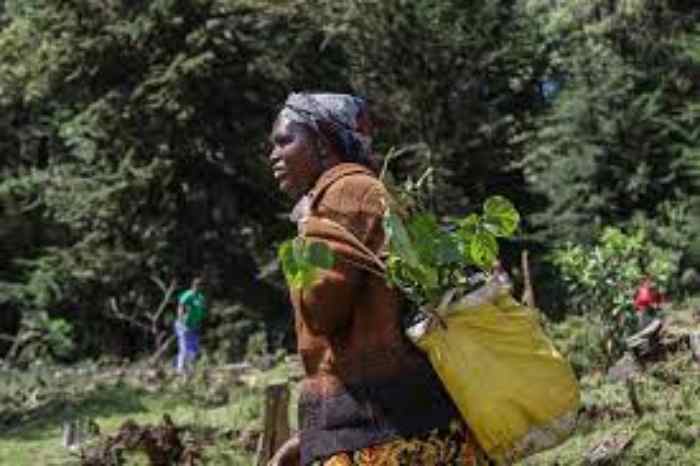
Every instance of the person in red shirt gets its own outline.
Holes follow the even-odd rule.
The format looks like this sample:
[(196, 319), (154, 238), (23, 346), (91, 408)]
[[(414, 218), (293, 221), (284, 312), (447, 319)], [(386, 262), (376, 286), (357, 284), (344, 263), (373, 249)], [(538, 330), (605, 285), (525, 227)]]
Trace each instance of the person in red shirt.
[(665, 296), (657, 290), (653, 283), (652, 277), (646, 277), (642, 282), (637, 290), (634, 300), (634, 306), (637, 312), (640, 325), (640, 328), (643, 328), (650, 323), (654, 316), (655, 311), (659, 309), (665, 302)]

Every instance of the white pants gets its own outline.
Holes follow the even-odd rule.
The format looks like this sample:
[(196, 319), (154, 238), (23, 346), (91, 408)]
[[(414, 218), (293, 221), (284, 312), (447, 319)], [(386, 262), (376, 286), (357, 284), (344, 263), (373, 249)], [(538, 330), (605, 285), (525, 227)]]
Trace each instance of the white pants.
[(199, 348), (199, 336), (197, 331), (189, 329), (184, 325), (184, 323), (179, 320), (175, 322), (175, 329), (178, 347), (178, 352), (175, 364), (177, 372), (182, 374), (189, 370), (193, 364), (197, 356)]

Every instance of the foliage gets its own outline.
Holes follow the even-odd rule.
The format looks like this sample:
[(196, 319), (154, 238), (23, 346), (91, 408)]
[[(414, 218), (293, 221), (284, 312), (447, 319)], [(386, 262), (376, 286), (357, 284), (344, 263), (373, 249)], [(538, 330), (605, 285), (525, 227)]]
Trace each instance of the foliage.
[[(75, 367), (39, 366), (28, 371), (1, 372), (4, 383), (0, 388), (0, 457), (9, 458), (17, 465), (42, 464), (67, 464), (75, 460), (70, 450), (56, 447), (63, 423), (68, 420), (91, 421), (98, 425), (103, 436), (113, 435), (128, 418), (139, 424), (157, 424), (166, 413), (191, 436), (192, 441), (206, 439), (204, 453), (207, 465), (249, 465), (253, 461), (258, 431), (262, 426), (264, 385), (290, 369), (279, 366), (266, 373), (255, 373), (256, 383), (216, 377), (211, 368), (200, 371), (187, 385), (171, 377), (152, 378), (135, 366), (119, 367), (98, 367), (93, 364), (82, 364)], [(624, 384), (610, 382), (598, 371), (580, 373), (582, 407), (575, 436), (563, 445), (520, 462), (517, 466), (578, 465), (585, 454), (601, 442), (621, 434), (637, 434), (619, 464), (638, 466), (646, 465), (655, 466), (696, 464), (700, 454), (700, 445), (695, 441), (700, 413), (700, 383), (691, 356), (686, 353), (670, 354), (667, 360), (649, 364), (647, 370), (637, 378), (638, 395), (646, 414), (638, 419), (631, 410)], [(563, 349), (559, 324), (552, 327), (557, 343)], [(214, 402), (220, 392), (229, 395), (229, 403)], [(144, 459), (133, 455), (125, 455), (131, 462)], [(295, 416), (291, 414), (291, 425), (295, 427)], [(584, 325), (583, 318), (575, 327)]]
[(387, 260), (387, 280), (403, 291), (408, 299), (420, 306), (436, 306), (441, 296), (448, 290), (455, 287), (468, 289), (471, 285), (471, 273), (475, 269), (490, 270), (499, 257), (498, 238), (510, 238), (518, 228), (519, 214), (508, 200), (499, 196), (493, 196), (484, 203), (482, 214), (473, 213), (461, 219), (453, 219), (441, 226), (433, 212), (417, 212), (404, 221), (397, 213), (390, 209), (385, 213), (384, 226), (388, 241), (390, 254)]
[(337, 2), (332, 0), (315, 0), (306, 2), (313, 18), (326, 35), (326, 43), (339, 45), (346, 53), (351, 84), (358, 92), (369, 97), (374, 120), (379, 131), (378, 150), (387, 154), (393, 146), (405, 153), (391, 168), (399, 178), (418, 177), (424, 170), (425, 155), (433, 168), (428, 180), (435, 188), (432, 207), (437, 213), (459, 215), (493, 195), (503, 195), (521, 206), (525, 185), (518, 173), (509, 170), (510, 163), (520, 159), (522, 147), (517, 136), (529, 126), (529, 115), (540, 107), (537, 80), (545, 65), (537, 51), (538, 39), (530, 33), (526, 16), (522, 16), (512, 0), (402, 0)]
[[(34, 2), (7, 1), (8, 22), (0, 32), (0, 131), (1, 159), (0, 205), (8, 221), (0, 228), (3, 257), (0, 279), (29, 319), (39, 311), (72, 321), (81, 354), (119, 347), (130, 353), (129, 343), (141, 330), (113, 323), (110, 317), (109, 299), (117, 297), (124, 312), (134, 317), (139, 310), (155, 308), (160, 298), (150, 285), (148, 277), (176, 278), (183, 283), (199, 272), (206, 274), (213, 293), (227, 301), (255, 308), (261, 315), (284, 299), (270, 283), (254, 283), (262, 244), (282, 227), (266, 213), (285, 208), (278, 198), (269, 194), (270, 179), (260, 157), (275, 108), (289, 90), (299, 87), (323, 87), (342, 82), (335, 48), (318, 49), (320, 38), (302, 15), (278, 3), (203, 0), (83, 2), (42, 0)], [(119, 341), (107, 342), (101, 336), (107, 334)]]
[(678, 255), (671, 250), (660, 247), (649, 240), (646, 232), (641, 229), (627, 233), (615, 228), (605, 228), (595, 244), (591, 246), (569, 244), (553, 253), (553, 263), (560, 271), (563, 278), (570, 286), (570, 294), (575, 297), (572, 303), (578, 311), (591, 318), (598, 318), (601, 322), (606, 348), (611, 356), (618, 355), (624, 350), (624, 337), (636, 331), (637, 321), (633, 304), (633, 298), (637, 288), (645, 276), (650, 276), (662, 291), (667, 291), (678, 267)]
[(604, 335), (601, 329), (600, 320), (590, 315), (583, 316), (568, 316), (566, 320), (558, 323), (547, 322), (547, 333), (552, 339), (556, 347), (569, 362), (577, 375), (581, 377), (603, 367), (607, 364)]
[(697, 55), (691, 52), (697, 41), (697, 9), (684, 2), (649, 0), (630, 2), (596, 0), (588, 2), (564, 1), (551, 8), (551, 1), (529, 0), (523, 3), (525, 12), (532, 16), (546, 41), (549, 68), (543, 78), (561, 90), (549, 99), (550, 110), (536, 119), (536, 130), (526, 136), (528, 150), (522, 164), (530, 189), (548, 201), (531, 219), (537, 238), (550, 242), (583, 241), (596, 235), (607, 225), (624, 225), (641, 215), (653, 221), (663, 203), (680, 204), (697, 194), (696, 178), (689, 169), (694, 163), (694, 154), (700, 142), (695, 108), (698, 102), (697, 71), (700, 67)]
[[(130, 356), (142, 351), (145, 334), (139, 327), (113, 318), (108, 304), (114, 297), (129, 317), (154, 310), (161, 298), (148, 277), (188, 282), (194, 274), (207, 274), (210, 296), (217, 301), (207, 345), (230, 348), (233, 357), (245, 348), (245, 335), (264, 329), (271, 342), (288, 341), (288, 304), (272, 245), (293, 231), (282, 214), (290, 205), (277, 194), (263, 158), (268, 130), (280, 103), (291, 90), (324, 90), (362, 94), (370, 101), (377, 151), (403, 153), (391, 170), (395, 176), (431, 186), (425, 205), (438, 215), (460, 218), (494, 194), (504, 196), (520, 207), (524, 237), (500, 244), (507, 267), (526, 245), (531, 254), (539, 303), (553, 309), (562, 307), (548, 287), (558, 285), (560, 279), (540, 255), (568, 241), (587, 243), (604, 225), (625, 226), (642, 222), (652, 235), (679, 238), (679, 250), (686, 252), (694, 234), (700, 141), (697, 74), (700, 55), (697, 5), (686, 0), (589, 1), (501, 0), (272, 1), (208, 0), (109, 1), (5, 0), (0, 6), (0, 301), (30, 320), (43, 314), (72, 324), (76, 358), (108, 351)], [(668, 226), (660, 219), (666, 209), (687, 210), (683, 221)], [(0, 333), (15, 332), (9, 324)]]
[(654, 466), (696, 464), (700, 458), (700, 444), (696, 441), (697, 423), (700, 418), (700, 400), (697, 396), (700, 392), (700, 384), (694, 373), (693, 362), (689, 355), (682, 353), (671, 355), (668, 360), (652, 364), (645, 373), (639, 376), (636, 382), (639, 399), (645, 413), (643, 417), (637, 418), (632, 411), (624, 384), (611, 382), (599, 373), (586, 374), (580, 381), (583, 403), (576, 435), (561, 447), (536, 455), (521, 462), (516, 466), (536, 466), (579, 465), (585, 455), (601, 444), (609, 444), (616, 438), (631, 436), (632, 441), (615, 463), (628, 466)]
[(308, 240), (302, 237), (298, 237), (284, 242), (279, 246), (278, 253), (285, 277), (290, 287), (294, 289), (303, 289), (311, 286), (318, 277), (319, 269), (329, 269), (333, 267), (335, 259), (331, 250), (326, 244), (319, 241)]
[[(89, 424), (98, 427), (100, 436), (83, 438), (82, 448), (88, 453), (109, 436), (113, 435), (129, 420), (140, 425), (160, 423), (167, 414), (178, 427), (185, 444), (202, 444), (205, 464), (246, 466), (252, 463), (262, 423), (264, 386), (287, 368), (277, 367), (267, 373), (253, 372), (256, 383), (242, 382), (237, 375), (200, 364), (191, 380), (186, 382), (162, 370), (144, 369), (135, 364), (127, 366), (101, 365), (84, 362), (75, 366), (37, 365), (23, 371), (11, 370), (0, 373), (4, 383), (0, 389), (0, 457), (19, 466), (34, 464), (78, 464), (72, 449), (59, 447), (64, 427), (69, 422), (79, 425)], [(148, 464), (140, 454), (126, 447), (122, 457), (128, 463)]]

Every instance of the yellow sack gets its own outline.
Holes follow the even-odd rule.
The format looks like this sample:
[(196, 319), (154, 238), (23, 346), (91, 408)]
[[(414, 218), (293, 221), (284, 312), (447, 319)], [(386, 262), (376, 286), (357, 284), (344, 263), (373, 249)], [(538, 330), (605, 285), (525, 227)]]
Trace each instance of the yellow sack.
[(449, 307), (443, 318), (448, 328), (435, 325), (407, 332), (417, 345), (426, 352), (432, 364), (468, 425), (487, 454), (499, 464), (507, 464), (536, 452), (558, 445), (571, 435), (575, 427), (579, 400), (577, 381), (569, 364), (556, 350), (541, 328), (535, 311), (515, 302), (507, 288), (501, 288), (499, 293), (486, 299), (482, 296), (468, 297)]

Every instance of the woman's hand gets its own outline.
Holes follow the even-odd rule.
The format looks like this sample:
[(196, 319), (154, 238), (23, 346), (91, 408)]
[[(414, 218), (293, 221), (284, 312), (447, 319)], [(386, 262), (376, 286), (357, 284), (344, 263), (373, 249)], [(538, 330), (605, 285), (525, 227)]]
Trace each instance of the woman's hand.
[(300, 442), (298, 434), (296, 434), (284, 443), (278, 450), (270, 461), (269, 461), (267, 466), (299, 466), (300, 462)]

